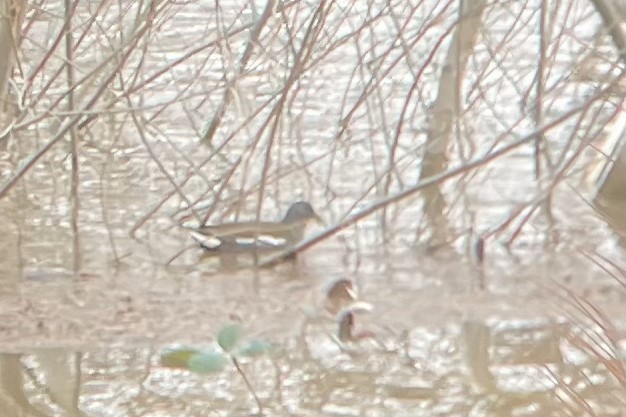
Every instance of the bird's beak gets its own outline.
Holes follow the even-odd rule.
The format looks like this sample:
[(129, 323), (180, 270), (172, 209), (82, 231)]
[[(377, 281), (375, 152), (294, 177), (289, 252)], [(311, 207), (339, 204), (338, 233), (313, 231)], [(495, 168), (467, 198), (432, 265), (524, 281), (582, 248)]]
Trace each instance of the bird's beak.
[(357, 300), (358, 298), (356, 291), (352, 288), (346, 288), (346, 292), (351, 299), (353, 300)]

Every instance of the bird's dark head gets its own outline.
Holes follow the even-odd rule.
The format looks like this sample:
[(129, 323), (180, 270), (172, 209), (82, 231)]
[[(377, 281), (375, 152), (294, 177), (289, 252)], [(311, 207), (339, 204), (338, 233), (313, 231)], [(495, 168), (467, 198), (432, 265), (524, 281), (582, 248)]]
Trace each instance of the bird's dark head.
[(357, 293), (351, 280), (343, 278), (334, 281), (326, 288), (326, 295), (325, 306), (328, 311), (334, 314), (343, 308), (357, 301)]
[(288, 223), (305, 222), (311, 220), (315, 220), (321, 223), (323, 223), (321, 219), (314, 210), (311, 205), (311, 204), (305, 201), (299, 201), (292, 204), (289, 208), (283, 220), (283, 223)]

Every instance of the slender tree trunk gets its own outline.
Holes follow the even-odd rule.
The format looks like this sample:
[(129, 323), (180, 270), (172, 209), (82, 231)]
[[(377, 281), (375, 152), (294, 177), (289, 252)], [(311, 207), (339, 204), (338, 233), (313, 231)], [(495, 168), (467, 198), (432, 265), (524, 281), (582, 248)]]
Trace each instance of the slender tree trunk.
[(626, 5), (623, 0), (590, 0), (602, 18), (609, 33), (618, 49), (621, 59), (626, 62), (626, 30), (624, 30), (623, 25), (626, 20)]
[[(624, 143), (626, 139), (626, 100), (622, 100), (622, 108), (610, 122), (605, 130), (605, 134), (596, 145), (601, 152), (597, 154), (587, 171), (585, 180), (587, 188), (591, 189), (591, 197), (596, 208), (604, 215), (608, 222), (621, 238), (622, 245), (626, 246), (626, 147)], [(621, 60), (626, 64), (626, 29), (624, 29), (626, 22), (626, 5), (623, 0), (591, 0), (592, 3), (602, 18), (609, 33), (619, 53)]]
[[(420, 180), (437, 175), (445, 170), (448, 162), (448, 156), (447, 151), (451, 142), (454, 126), (461, 111), (461, 91), (462, 79), (468, 59), (474, 48), (482, 22), (482, 18), (487, 0), (460, 0), (459, 22), (450, 44), (440, 78), (438, 94), (429, 114), (429, 127), (425, 153), (420, 175)], [(430, 187), (424, 191), (426, 216), (432, 228), (431, 243), (437, 245), (446, 241), (447, 222), (443, 214), (447, 211), (444, 196), (439, 187)]]
[(5, 129), (10, 120), (9, 105), (10, 101), (7, 92), (7, 84), (16, 61), (16, 52), (20, 42), (20, 31), (25, 12), (25, 0), (0, 0), (0, 150), (6, 146), (6, 134)]

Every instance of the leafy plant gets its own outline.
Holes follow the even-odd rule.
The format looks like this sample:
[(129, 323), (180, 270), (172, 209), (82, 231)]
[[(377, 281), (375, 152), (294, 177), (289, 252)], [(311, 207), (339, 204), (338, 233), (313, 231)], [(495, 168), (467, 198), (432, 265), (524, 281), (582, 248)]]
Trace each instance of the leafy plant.
[(185, 347), (170, 348), (160, 354), (160, 364), (165, 367), (176, 369), (185, 369), (200, 374), (209, 374), (223, 371), (229, 362), (233, 364), (245, 382), (256, 403), (260, 413), (262, 409), (260, 401), (239, 363), (237, 357), (256, 357), (261, 356), (269, 352), (272, 345), (266, 341), (253, 339), (242, 344), (240, 343), (244, 333), (243, 328), (236, 324), (230, 324), (222, 327), (218, 333), (216, 339), (218, 346), (207, 350)]

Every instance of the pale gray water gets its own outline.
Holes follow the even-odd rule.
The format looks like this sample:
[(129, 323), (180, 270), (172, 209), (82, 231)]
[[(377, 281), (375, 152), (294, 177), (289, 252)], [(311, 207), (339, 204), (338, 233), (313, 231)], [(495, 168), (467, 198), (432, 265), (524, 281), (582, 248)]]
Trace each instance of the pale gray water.
[[(608, 342), (599, 327), (586, 334), (582, 327), (590, 319), (576, 308), (574, 295), (582, 296), (615, 318), (623, 314), (624, 291), (618, 282), (582, 255), (596, 251), (619, 264), (624, 255), (611, 231), (565, 183), (555, 192), (552, 229), (542, 215), (531, 219), (508, 252), (504, 245), (512, 231), (489, 241), (483, 271), (467, 255), (465, 234), (470, 225), (481, 234), (499, 224), (535, 194), (530, 147), (481, 168), (474, 176), (447, 183), (455, 236), (450, 248), (426, 251), (420, 194), (392, 206), (385, 223), (377, 213), (299, 255), (298, 261), (263, 270), (226, 268), (215, 259), (203, 259), (198, 247), (187, 251), (167, 267), (164, 263), (192, 241), (177, 224), (184, 202), (173, 196), (130, 237), (130, 229), (172, 188), (142, 145), (125, 103), (115, 107), (121, 112), (102, 116), (80, 135), (80, 270), (74, 271), (72, 243), (68, 145), (61, 142), (0, 203), (1, 236), (0, 346), (5, 354), (2, 410), (36, 408), (54, 416), (52, 403), (66, 411), (73, 406), (72, 393), (79, 386), (78, 405), (89, 416), (247, 414), (256, 409), (239, 375), (232, 369), (206, 377), (158, 366), (158, 353), (170, 344), (208, 345), (223, 324), (237, 320), (252, 334), (271, 340), (277, 347), (271, 356), (244, 365), (268, 415), (559, 415), (567, 403), (572, 415), (582, 415), (584, 399), (597, 415), (610, 415), (623, 408), (623, 393), (616, 379), (586, 345), (620, 347), (613, 355), (622, 356), (623, 330), (618, 326)], [(408, 40), (424, 32), (411, 51), (414, 67), (404, 61), (393, 69), (350, 121), (346, 132), (338, 139), (339, 123), (359, 97), (376, 66), (404, 53), (397, 45), (386, 59), (383, 54), (392, 43), (393, 19), (387, 14), (373, 29), (364, 31), (358, 50), (353, 39), (341, 44), (298, 80), (298, 94), (291, 97), (272, 140), (262, 217), (277, 219), (294, 199), (309, 199), (329, 227), (341, 220), (354, 205), (356, 209), (416, 181), (427, 125), (426, 111), (434, 96), (446, 45), (425, 70), (404, 122), (395, 157), (396, 172), (387, 192), (381, 179), (388, 170), (392, 133), (412, 78), (456, 14), (452, 6), (424, 30), (431, 6), (418, 6), (404, 33)], [(236, 133), (218, 157), (198, 168), (213, 151), (198, 141), (222, 97), (224, 65), (231, 76), (249, 35), (246, 31), (187, 60), (132, 97), (151, 146), (168, 173), (180, 183), (190, 171), (196, 173), (183, 189), (189, 201), (212, 195), (236, 159), (244, 156), (210, 219), (254, 216), (269, 133), (252, 149), (262, 117)], [(535, 32), (525, 25), (515, 26), (506, 48), (498, 48), (521, 4), (490, 8), (481, 49), (469, 67), (467, 113), (462, 119), (463, 158), (481, 156), (505, 130), (522, 120), (505, 141), (521, 136), (533, 127), (529, 107), (522, 99), (536, 69)], [(254, 55), (212, 144), (218, 147), (255, 109), (279, 91), (289, 73), (283, 58), (291, 48), (278, 20), (272, 20), (262, 50)], [(374, 311), (360, 316), (359, 325), (374, 330), (388, 351), (366, 346), (364, 355), (347, 355), (331, 340), (337, 326), (330, 320), (309, 322), (319, 313), (325, 283), (339, 276), (350, 277)], [(216, 35), (214, 3), (193, 3), (170, 7), (158, 16), (170, 18), (154, 36), (139, 75), (146, 76)], [(593, 87), (565, 75), (577, 46), (590, 42), (596, 23), (590, 10), (581, 6), (568, 15), (567, 30), (575, 31), (556, 56), (561, 62), (549, 79), (557, 85), (547, 96), (547, 118), (581, 104)], [(50, 117), (16, 133), (0, 164), (3, 180), (34, 147), (42, 145), (59, 123)], [(33, 69), (43, 53), (31, 40), (58, 29), (59, 21), (45, 13), (26, 34), (24, 67)], [(95, 28), (79, 53), (82, 74), (111, 51)], [(339, 26), (334, 10), (313, 56), (321, 58), (331, 39), (353, 33), (347, 21)], [(219, 17), (234, 27), (256, 19), (249, 10), (236, 20), (238, 8), (230, 4)], [(556, 156), (574, 125), (566, 123), (549, 138)], [(290, 9), (291, 22), (304, 23), (316, 5), (303, 3)], [(380, 5), (372, 1), (371, 8), (351, 9), (353, 26), (378, 12)], [(110, 3), (98, 23), (116, 25), (117, 6)], [(410, 14), (399, 2), (393, 6), (398, 17)], [(501, 66), (486, 64), (495, 49)], [(80, 18), (89, 16), (87, 3), (79, 4)], [(50, 76), (45, 69), (34, 90)], [(40, 100), (36, 114), (46, 108), (47, 100)], [(80, 363), (80, 384), (72, 371)], [(15, 395), (14, 388), (24, 389), (25, 399)], [(536, 15), (527, 10), (522, 20)], [(453, 163), (461, 160), (455, 148)]]

